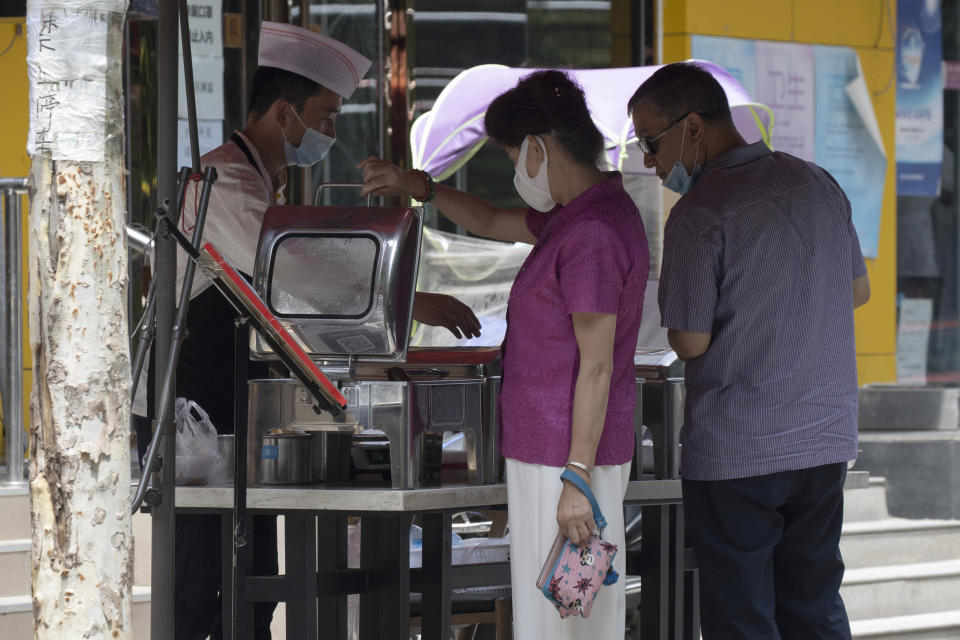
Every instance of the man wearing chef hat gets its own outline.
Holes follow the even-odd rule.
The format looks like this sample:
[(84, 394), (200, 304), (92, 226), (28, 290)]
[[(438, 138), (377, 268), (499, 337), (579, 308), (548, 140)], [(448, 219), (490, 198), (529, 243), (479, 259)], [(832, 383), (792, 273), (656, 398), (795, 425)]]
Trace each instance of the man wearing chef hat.
[[(201, 157), (201, 167), (214, 166), (218, 176), (210, 195), (203, 233), (203, 242), (211, 242), (240, 272), (252, 275), (261, 224), (267, 208), (282, 201), (286, 166), (311, 166), (322, 161), (336, 140), (335, 121), (344, 100), (351, 96), (372, 62), (339, 41), (290, 24), (263, 22), (260, 33), (258, 67), (254, 75), (248, 120), (242, 131), (235, 131), (228, 142)], [(199, 272), (192, 287), (185, 342), (177, 366), (177, 394), (195, 401), (208, 413), (213, 424), (224, 433), (232, 431), (234, 394), (228, 373), (233, 366), (233, 309)], [(176, 639), (219, 637), (220, 531), (217, 516), (177, 516), (175, 619)], [(449, 296), (417, 293), (413, 315), (419, 322), (448, 328), (456, 337), (479, 335), (479, 323), (469, 307)], [(275, 518), (254, 518), (255, 553), (253, 571), (260, 576), (277, 573)], [(256, 604), (254, 638), (268, 638), (274, 603)], [(195, 221), (197, 189), (188, 188), (180, 221), (182, 231), (190, 232)], [(187, 257), (178, 249), (178, 292), (183, 278)], [(267, 376), (251, 362), (251, 376)]]

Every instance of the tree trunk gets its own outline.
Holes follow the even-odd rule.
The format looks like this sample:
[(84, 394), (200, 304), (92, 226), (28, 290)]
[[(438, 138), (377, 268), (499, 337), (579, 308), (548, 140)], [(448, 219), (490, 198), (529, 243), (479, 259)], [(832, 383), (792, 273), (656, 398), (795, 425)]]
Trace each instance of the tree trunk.
[(29, 0), (27, 14), (28, 60), (31, 117), (27, 151), (32, 155), (29, 260), (30, 341), (35, 371), (31, 405), (30, 474), (32, 525), (32, 586), (35, 638), (130, 638), (131, 634), (132, 578), (129, 433), (130, 411), (130, 367), (126, 308), (127, 260), (125, 243), (122, 66), (122, 43), (125, 0)]

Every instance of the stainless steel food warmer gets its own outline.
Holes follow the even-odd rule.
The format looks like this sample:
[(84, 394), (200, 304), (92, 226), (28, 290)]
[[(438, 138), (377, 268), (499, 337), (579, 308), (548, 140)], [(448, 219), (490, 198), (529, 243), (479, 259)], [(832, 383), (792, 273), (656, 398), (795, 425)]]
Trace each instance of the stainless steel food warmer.
[[(653, 442), (654, 474), (656, 478), (677, 478), (680, 474), (680, 436), (683, 423), (685, 391), (684, 377), (684, 364), (670, 348), (645, 348), (639, 347), (635, 353), (635, 370), (638, 387), (638, 412), (642, 417), (642, 423), (650, 429)], [(640, 444), (640, 435), (638, 431), (636, 443)], [(635, 415), (635, 426), (638, 424)]]
[[(495, 479), (497, 467), (494, 390), (499, 361), (499, 349), (408, 349), (422, 230), (422, 210), (411, 207), (328, 207), (286, 206), (270, 208), (264, 217), (253, 277), (254, 287), (275, 315), (348, 400), (347, 409), (336, 417), (314, 411), (311, 397), (295, 378), (251, 380), (249, 386), (248, 482), (260, 484), (257, 471), (263, 435), (271, 428), (354, 433), (377, 429), (388, 439), (392, 487), (417, 488), (427, 475), (432, 443), (436, 443), (443, 432), (463, 432), (469, 482), (477, 484)], [(251, 355), (258, 359), (273, 359), (273, 351), (255, 333), (251, 333)]]

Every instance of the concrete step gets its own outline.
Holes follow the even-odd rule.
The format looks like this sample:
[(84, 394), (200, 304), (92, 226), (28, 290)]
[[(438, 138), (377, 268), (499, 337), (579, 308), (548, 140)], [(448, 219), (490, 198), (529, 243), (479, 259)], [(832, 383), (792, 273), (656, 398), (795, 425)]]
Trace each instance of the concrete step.
[(957, 606), (957, 595), (960, 591), (960, 559), (936, 562), (873, 567), (847, 570), (840, 590), (850, 619), (861, 620), (951, 611)]
[(895, 518), (844, 523), (840, 546), (847, 569), (856, 569), (881, 565), (915, 564), (960, 559), (960, 520), (915, 520)]
[(0, 487), (0, 513), (5, 514), (0, 520), (0, 541), (7, 540), (30, 539), (31, 533), (29, 492), (27, 488), (12, 488)]
[(881, 478), (870, 477), (868, 487), (848, 490), (844, 492), (844, 523), (886, 519), (890, 517), (887, 510), (885, 479)]
[[(4, 640), (31, 640), (33, 636), (33, 625), (32, 602), (30, 596), (16, 596), (14, 597), (0, 597), (0, 637)], [(133, 631), (130, 637), (137, 638), (150, 638), (150, 589), (146, 587), (139, 587), (135, 586), (133, 592)]]
[(960, 609), (942, 612), (851, 621), (852, 637), (857, 640), (955, 640), (960, 637)]
[(31, 578), (30, 555), (31, 543), (29, 538), (19, 540), (0, 540), (0, 576), (4, 577), (0, 581), (0, 598), (29, 594), (31, 589)]
[[(22, 539), (0, 539), (0, 598), (30, 594), (31, 584), (31, 542), (29, 538)], [(149, 515), (137, 513), (132, 521), (134, 540), (134, 585), (150, 586), (151, 540), (151, 523)], [(0, 639), (6, 638), (0, 633)]]

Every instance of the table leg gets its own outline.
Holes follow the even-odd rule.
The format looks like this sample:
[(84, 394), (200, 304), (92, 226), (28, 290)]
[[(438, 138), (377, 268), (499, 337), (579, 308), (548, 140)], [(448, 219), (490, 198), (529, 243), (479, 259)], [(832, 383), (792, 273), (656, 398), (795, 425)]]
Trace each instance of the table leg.
[(234, 534), (240, 546), (236, 553), (236, 563), (233, 569), (233, 606), (235, 610), (233, 620), (233, 640), (248, 640), (253, 639), (255, 634), (254, 611), (254, 603), (247, 599), (245, 581), (249, 577), (254, 566), (253, 560), (257, 541), (248, 515), (239, 521), (235, 520), (237, 513), (234, 509), (234, 527), (238, 527), (238, 522), (242, 522), (241, 535)]
[(642, 508), (641, 528), (642, 532), (642, 543), (640, 553), (640, 569), (642, 584), (647, 588), (641, 589), (641, 636), (646, 640), (666, 640), (670, 638), (669, 631), (671, 621), (670, 608), (671, 595), (670, 590), (670, 559), (669, 555), (670, 539), (668, 506), (651, 506)]
[(316, 556), (315, 535), (317, 534), (315, 517), (311, 514), (297, 513), (286, 513), (285, 518), (285, 557), (286, 577), (293, 589), (292, 597), (286, 602), (286, 632), (288, 638), (318, 638), (318, 632)]
[(423, 565), (422, 622), (422, 640), (446, 640), (450, 635), (451, 597), (450, 579), (452, 526), (450, 513), (443, 512), (423, 515), (423, 536), (422, 561)]
[(410, 615), (409, 595), (410, 585), (409, 556), (409, 533), (412, 517), (406, 514), (383, 516), (363, 516), (361, 527), (361, 567), (372, 572), (371, 589), (360, 596), (360, 640), (408, 640)]
[(228, 639), (233, 638), (233, 516), (231, 511), (220, 512), (221, 532), (221, 593), (222, 637)]
[(685, 551), (682, 507), (677, 505), (642, 507), (642, 544), (640, 554), (640, 570), (643, 584), (657, 586), (652, 589), (641, 590), (641, 637), (659, 640), (691, 638), (692, 629), (699, 624), (690, 619), (688, 602), (693, 595), (688, 593), (687, 576), (684, 559)]
[[(342, 516), (317, 516), (317, 525), (316, 563), (318, 571), (334, 570), (347, 568), (348, 537), (347, 518)], [(317, 604), (318, 618), (323, 621), (323, 628), (328, 631), (327, 637), (342, 639), (347, 638), (347, 596), (331, 596), (320, 598)], [(316, 584), (316, 576), (313, 583)]]
[(682, 506), (674, 505), (670, 508), (670, 542), (669, 551), (671, 558), (671, 584), (673, 595), (672, 604), (674, 620), (673, 629), (673, 637), (680, 639), (688, 638), (685, 629), (686, 599), (684, 551), (685, 541)]

